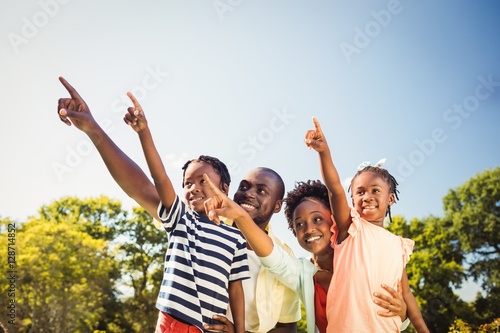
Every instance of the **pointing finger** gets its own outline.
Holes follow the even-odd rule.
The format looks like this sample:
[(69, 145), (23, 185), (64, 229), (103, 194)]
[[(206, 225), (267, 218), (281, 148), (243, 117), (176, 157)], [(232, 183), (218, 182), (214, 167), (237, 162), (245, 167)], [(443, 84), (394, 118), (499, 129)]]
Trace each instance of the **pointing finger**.
[(142, 108), (140, 104), (136, 98), (131, 92), (127, 92), (127, 95), (131, 100), (133, 104), (135, 109), (141, 111), (142, 111)]
[(72, 98), (75, 99), (76, 99), (81, 102), (85, 102), (83, 100), (77, 91), (61, 76), (59, 78), (60, 81), (69, 93)]
[(317, 133), (322, 135), (322, 132), (321, 127), (319, 123), (319, 122), (316, 117), (314, 117), (312, 118), (315, 128), (315, 130)]

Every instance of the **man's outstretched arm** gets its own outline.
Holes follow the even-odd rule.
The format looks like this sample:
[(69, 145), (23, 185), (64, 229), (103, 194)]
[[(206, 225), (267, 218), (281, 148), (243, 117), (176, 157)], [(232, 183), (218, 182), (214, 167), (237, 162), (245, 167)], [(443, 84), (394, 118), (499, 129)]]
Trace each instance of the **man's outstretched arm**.
[(70, 98), (60, 98), (58, 102), (58, 113), (61, 120), (69, 126), (73, 125), (88, 135), (98, 151), (107, 168), (111, 175), (124, 192), (133, 199), (157, 220), (157, 208), (160, 201), (158, 194), (154, 185), (138, 165), (132, 160), (117, 146), (94, 119), (87, 104), (79, 94), (64, 78), (60, 77), (59, 80), (70, 94)]

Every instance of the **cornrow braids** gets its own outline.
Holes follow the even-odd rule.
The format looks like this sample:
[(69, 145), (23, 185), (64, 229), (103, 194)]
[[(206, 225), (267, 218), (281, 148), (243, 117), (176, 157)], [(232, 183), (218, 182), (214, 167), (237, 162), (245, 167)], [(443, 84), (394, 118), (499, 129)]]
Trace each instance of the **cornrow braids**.
[(205, 155), (200, 155), (197, 159), (193, 159), (186, 162), (182, 168), (183, 172), (182, 183), (182, 187), (184, 187), (185, 174), (186, 170), (190, 163), (195, 162), (202, 162), (210, 164), (214, 169), (217, 174), (221, 177), (221, 185), (225, 184), (229, 187), (231, 180), (229, 172), (226, 165), (221, 161), (217, 158), (211, 156)]
[(309, 180), (305, 182), (296, 182), (294, 189), (288, 192), (284, 200), (285, 206), (284, 212), (288, 223), (288, 227), (293, 233), (296, 237), (295, 231), (293, 227), (293, 214), (298, 205), (304, 201), (304, 200), (311, 199), (319, 202), (329, 209), (330, 209), (329, 198), (328, 191), (326, 187), (321, 181), (317, 180)]
[[(356, 177), (365, 172), (371, 172), (378, 175), (380, 177), (389, 185), (389, 191), (394, 194), (395, 198), (395, 202), (399, 199), (398, 195), (399, 191), (397, 188), (398, 183), (395, 178), (395, 177), (390, 174), (388, 170), (380, 167), (371, 166), (367, 166), (362, 169), (357, 171), (357, 172), (352, 179), (347, 192), (351, 192), (351, 187)], [(391, 211), (391, 207), (389, 205), (386, 213), (386, 217), (388, 214), (390, 223), (392, 223)], [(351, 195), (352, 198), (352, 192)]]

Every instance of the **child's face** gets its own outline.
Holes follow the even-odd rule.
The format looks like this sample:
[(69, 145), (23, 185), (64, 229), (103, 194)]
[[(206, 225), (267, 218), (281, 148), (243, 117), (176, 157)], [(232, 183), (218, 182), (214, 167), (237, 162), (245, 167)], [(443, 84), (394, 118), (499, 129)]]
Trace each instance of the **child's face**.
[(293, 227), (300, 246), (309, 252), (318, 255), (328, 253), (332, 251), (330, 240), (332, 234), (330, 229), (333, 223), (330, 209), (323, 204), (317, 201), (309, 199), (306, 199), (297, 206), (293, 213)]
[(363, 218), (367, 221), (383, 227), (383, 223), (389, 206), (393, 204), (395, 199), (394, 194), (390, 192), (389, 184), (382, 178), (378, 175), (372, 172), (363, 172), (354, 179), (351, 187), (352, 191), (352, 204), (360, 215)]
[[(208, 199), (213, 196), (206, 183), (203, 178), (203, 174), (207, 174), (211, 181), (215, 184), (220, 184), (221, 178), (210, 164), (202, 162), (192, 161), (185, 170), (184, 181), (184, 197), (188, 205), (195, 211), (202, 215), (206, 215), (204, 206), (204, 202)], [(227, 193), (227, 184), (224, 187), (218, 186), (225, 193)]]
[(281, 201), (278, 197), (279, 189), (276, 181), (272, 174), (260, 169), (255, 169), (248, 173), (240, 183), (238, 188), (234, 196), (234, 201), (247, 211), (256, 224), (262, 227), (266, 226), (274, 213), (278, 212), (281, 208)]

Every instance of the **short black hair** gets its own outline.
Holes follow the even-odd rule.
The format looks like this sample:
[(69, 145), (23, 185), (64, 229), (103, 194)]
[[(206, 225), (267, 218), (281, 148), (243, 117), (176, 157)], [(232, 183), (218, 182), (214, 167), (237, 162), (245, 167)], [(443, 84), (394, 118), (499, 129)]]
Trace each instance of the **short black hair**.
[(304, 200), (311, 199), (318, 201), (330, 210), (329, 196), (328, 191), (325, 185), (319, 180), (308, 180), (306, 181), (296, 182), (294, 189), (288, 192), (284, 200), (285, 206), (285, 216), (287, 220), (289, 229), (292, 230), (293, 234), (296, 235), (295, 231), (293, 227), (293, 214), (298, 205), (304, 201)]
[(205, 155), (200, 155), (197, 159), (193, 159), (186, 162), (182, 168), (183, 172), (182, 183), (182, 187), (184, 187), (185, 174), (186, 170), (190, 163), (195, 162), (201, 162), (210, 164), (214, 169), (216, 173), (220, 176), (222, 185), (226, 185), (229, 187), (231, 179), (227, 166), (221, 161), (217, 158), (211, 156)]
[(254, 170), (260, 170), (271, 174), (275, 179), (277, 183), (279, 192), (277, 194), (278, 198), (281, 200), (283, 199), (285, 192), (285, 185), (283, 180), (281, 176), (274, 170), (267, 167), (258, 167)]

